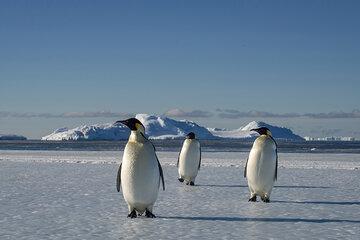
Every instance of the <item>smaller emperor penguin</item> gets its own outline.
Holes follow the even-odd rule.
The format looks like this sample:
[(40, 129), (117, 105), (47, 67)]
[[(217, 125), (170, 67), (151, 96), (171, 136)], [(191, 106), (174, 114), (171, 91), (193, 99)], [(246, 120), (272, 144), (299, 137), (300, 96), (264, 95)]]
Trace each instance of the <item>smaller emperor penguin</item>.
[(197, 175), (201, 165), (201, 148), (200, 143), (195, 137), (195, 133), (191, 132), (186, 135), (186, 139), (184, 140), (182, 148), (180, 151), (177, 163), (178, 170), (179, 176), (178, 180), (181, 182), (185, 181), (186, 185), (190, 185), (193, 186), (195, 182), (195, 179)]
[(124, 150), (122, 162), (118, 170), (116, 183), (118, 193), (120, 190), (120, 186), (121, 186), (124, 198), (128, 206), (129, 213), (127, 217), (135, 218), (145, 212), (145, 216), (149, 218), (154, 218), (153, 207), (158, 195), (158, 190), (160, 186), (160, 181), (162, 182), (163, 190), (165, 190), (164, 180), (162, 168), (156, 154), (154, 145), (145, 137), (145, 128), (139, 120), (135, 118), (131, 118), (126, 120), (116, 122), (115, 124), (121, 123), (130, 128), (131, 132), (127, 143)]
[(249, 190), (250, 190), (250, 197), (249, 201), (256, 202), (257, 196), (260, 196), (262, 201), (266, 202), (270, 202), (270, 196), (274, 183), (277, 179), (278, 158), (277, 149), (277, 144), (272, 135), (269, 129), (265, 127), (261, 127), (256, 129), (251, 129), (251, 131), (257, 131), (260, 135), (254, 142), (245, 166), (244, 177), (247, 178)]

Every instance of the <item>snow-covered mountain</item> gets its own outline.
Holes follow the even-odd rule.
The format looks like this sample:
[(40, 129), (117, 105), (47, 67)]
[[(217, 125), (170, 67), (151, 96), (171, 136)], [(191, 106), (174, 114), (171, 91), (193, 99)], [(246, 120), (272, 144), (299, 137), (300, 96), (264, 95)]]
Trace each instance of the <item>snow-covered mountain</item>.
[(130, 131), (126, 126), (122, 125), (116, 125), (109, 123), (105, 124), (85, 125), (71, 129), (66, 128), (61, 128), (56, 130), (52, 133), (46, 136), (42, 137), (42, 140), (60, 141), (63, 140), (120, 140), (127, 139), (130, 133)]
[(178, 121), (167, 117), (155, 116), (150, 115), (146, 114), (137, 114), (135, 118), (142, 122), (145, 127), (146, 133), (150, 138), (155, 139), (167, 139), (184, 138), (186, 134), (190, 132), (194, 132), (197, 138), (202, 139), (214, 139), (218, 138), (210, 133), (210, 132), (207, 128), (200, 126), (193, 121), (183, 120)]
[[(194, 122), (185, 120), (178, 121), (166, 117), (158, 116), (154, 116), (146, 114), (137, 114), (135, 117), (142, 122), (145, 127), (147, 136), (152, 139), (167, 139), (184, 138), (188, 132), (194, 132), (199, 139), (216, 139), (219, 138), (213, 135), (204, 127), (198, 125)], [(108, 124), (86, 125), (78, 127), (73, 129), (63, 128), (55, 130), (54, 132), (46, 136), (42, 137), (42, 140), (94, 140), (125, 140), (129, 138), (130, 131), (125, 125), (116, 125), (109, 123)]]
[[(186, 120), (175, 120), (167, 117), (144, 114), (137, 114), (135, 117), (142, 122), (145, 127), (146, 135), (151, 139), (173, 139), (184, 138), (187, 133), (194, 132), (199, 139), (239, 138), (252, 138), (258, 135), (254, 132), (250, 132), (250, 129), (262, 126), (268, 127), (272, 131), (274, 138), (292, 140), (304, 140), (301, 137), (293, 133), (290, 129), (273, 126), (262, 122), (252, 122), (243, 127), (234, 130), (218, 129), (208, 129), (199, 125), (194, 122)], [(124, 140), (128, 139), (130, 131), (127, 127), (120, 124), (116, 125), (109, 123), (107, 124), (86, 125), (71, 129), (65, 128), (61, 128), (48, 135), (43, 137), (42, 140), (106, 140)]]
[(290, 129), (283, 127), (279, 127), (275, 126), (259, 121), (253, 121), (238, 129), (233, 130), (221, 129), (209, 129), (209, 130), (213, 135), (218, 136), (224, 138), (252, 138), (258, 136), (258, 134), (249, 130), (257, 128), (262, 127), (266, 127), (270, 130), (272, 134), (275, 139), (292, 140), (296, 140), (300, 141), (304, 140), (301, 136), (294, 134)]
[(27, 140), (27, 138), (23, 136), (19, 135), (9, 134), (0, 134), (0, 140)]
[(208, 128), (209, 131), (215, 136), (217, 136), (223, 138), (229, 138), (233, 139), (242, 138), (250, 138), (258, 136), (257, 132), (243, 131), (242, 128), (232, 130), (226, 129), (212, 128)]

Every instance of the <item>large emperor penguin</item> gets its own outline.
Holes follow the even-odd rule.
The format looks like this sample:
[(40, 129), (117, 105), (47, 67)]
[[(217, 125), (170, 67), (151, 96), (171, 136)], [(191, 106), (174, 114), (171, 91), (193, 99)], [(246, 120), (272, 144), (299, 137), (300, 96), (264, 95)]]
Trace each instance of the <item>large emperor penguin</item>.
[(178, 169), (179, 176), (178, 180), (181, 182), (185, 181), (186, 185), (194, 185), (196, 177), (200, 168), (201, 164), (201, 148), (200, 143), (195, 137), (195, 133), (191, 132), (187, 134), (185, 141), (184, 139), (182, 148), (179, 154), (177, 165)]
[(278, 156), (277, 151), (277, 144), (272, 135), (269, 129), (265, 127), (261, 127), (256, 129), (251, 129), (251, 131), (257, 131), (260, 135), (254, 142), (245, 166), (244, 175), (247, 179), (250, 192), (250, 197), (249, 201), (255, 202), (257, 195), (261, 197), (262, 201), (266, 202), (270, 202), (270, 196), (274, 183), (277, 179)]
[(116, 122), (115, 124), (121, 123), (130, 128), (131, 132), (127, 143), (124, 150), (122, 162), (118, 170), (116, 186), (119, 193), (121, 185), (124, 198), (128, 205), (129, 212), (128, 217), (132, 218), (136, 218), (137, 214), (142, 215), (145, 211), (145, 216), (149, 218), (154, 218), (153, 207), (158, 195), (158, 190), (160, 186), (160, 179), (162, 182), (163, 190), (165, 190), (164, 180), (162, 168), (155, 152), (155, 149), (153, 145), (145, 136), (145, 128), (139, 120), (135, 118), (131, 118), (126, 120)]

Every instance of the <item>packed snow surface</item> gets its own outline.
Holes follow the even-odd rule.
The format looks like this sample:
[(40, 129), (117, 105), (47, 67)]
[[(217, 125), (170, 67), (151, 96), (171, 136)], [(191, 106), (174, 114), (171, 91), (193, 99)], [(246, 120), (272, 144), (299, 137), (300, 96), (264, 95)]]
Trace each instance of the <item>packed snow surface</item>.
[[(170, 139), (183, 138), (190, 132), (195, 132), (197, 139), (203, 139), (234, 138), (249, 138), (254, 137), (258, 134), (249, 131), (253, 128), (267, 127), (271, 130), (275, 138), (291, 140), (303, 140), (303, 138), (293, 133), (290, 129), (273, 126), (262, 122), (258, 122), (254, 121), (245, 126), (235, 130), (231, 130), (212, 128), (206, 128), (195, 123), (196, 122), (185, 120), (176, 120), (162, 116), (156, 116), (145, 114), (138, 114), (134, 117), (141, 121), (145, 128), (147, 136), (151, 139)], [(116, 125), (108, 123), (106, 124), (86, 125), (71, 129), (65, 128), (61, 128), (48, 135), (43, 137), (42, 140), (53, 140), (57, 141), (64, 140), (123, 140), (128, 138), (130, 130), (128, 128), (120, 124)]]
[(118, 167), (122, 157), (122, 152), (54, 151), (0, 151), (0, 239), (237, 239), (241, 238), (249, 239), (358, 239), (360, 232), (359, 170), (360, 154), (317, 154), (279, 153), (279, 177), (273, 190), (270, 203), (257, 202), (253, 203), (248, 202), (249, 193), (245, 179), (242, 177), (247, 153), (235, 152), (204, 152), (201, 168), (193, 188), (178, 182), (176, 164), (178, 152), (157, 152), (164, 171), (166, 190), (160, 192), (154, 211), (158, 218), (150, 219), (142, 217), (131, 219), (126, 218), (127, 208), (121, 193), (116, 192), (115, 179)]

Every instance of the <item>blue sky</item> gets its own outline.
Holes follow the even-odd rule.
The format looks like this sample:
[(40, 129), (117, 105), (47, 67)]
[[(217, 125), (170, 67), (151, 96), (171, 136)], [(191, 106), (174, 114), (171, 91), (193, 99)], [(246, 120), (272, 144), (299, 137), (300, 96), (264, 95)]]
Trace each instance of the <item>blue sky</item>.
[(136, 113), (164, 114), (169, 111), (172, 117), (190, 119), (211, 127), (237, 128), (251, 120), (260, 120), (289, 127), (303, 135), (352, 135), (360, 137), (359, 125), (360, 77), (360, 3), (356, 1), (36, 1), (9, 1), (0, 1), (0, 133), (12, 133), (23, 134), (31, 138), (38, 138), (59, 127), (112, 121)]

